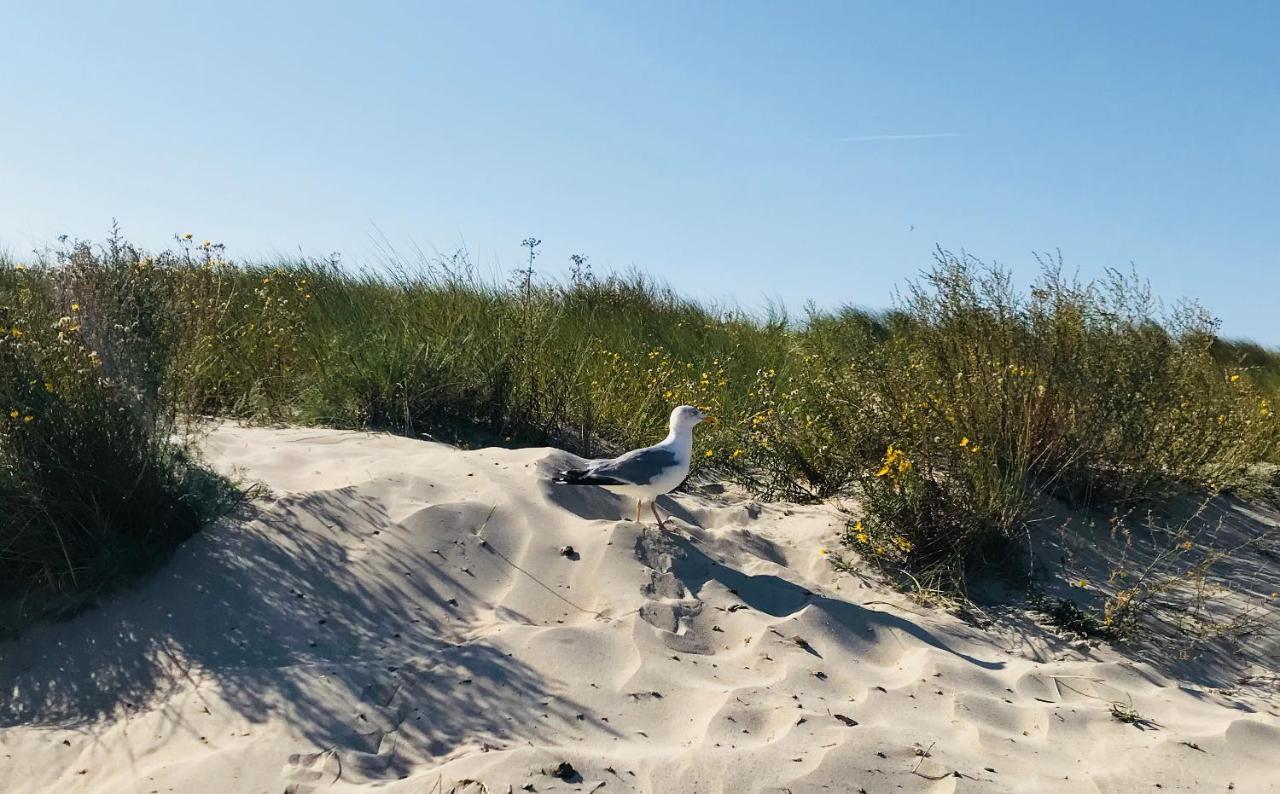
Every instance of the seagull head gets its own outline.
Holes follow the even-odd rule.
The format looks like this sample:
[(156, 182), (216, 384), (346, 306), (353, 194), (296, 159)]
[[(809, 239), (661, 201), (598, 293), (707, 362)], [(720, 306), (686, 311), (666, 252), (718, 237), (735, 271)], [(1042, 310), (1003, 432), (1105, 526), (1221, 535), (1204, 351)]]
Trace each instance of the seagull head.
[(694, 406), (683, 405), (674, 409), (671, 415), (669, 424), (671, 431), (690, 430), (700, 422), (711, 419), (708, 415)]

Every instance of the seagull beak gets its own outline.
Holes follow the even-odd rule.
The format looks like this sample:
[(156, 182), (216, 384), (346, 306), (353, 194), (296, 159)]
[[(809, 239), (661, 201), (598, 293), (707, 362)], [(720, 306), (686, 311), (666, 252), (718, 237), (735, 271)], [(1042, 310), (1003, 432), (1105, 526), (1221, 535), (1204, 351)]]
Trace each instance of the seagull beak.
[(716, 425), (718, 420), (714, 416), (703, 414), (702, 419), (705, 422), (710, 425)]

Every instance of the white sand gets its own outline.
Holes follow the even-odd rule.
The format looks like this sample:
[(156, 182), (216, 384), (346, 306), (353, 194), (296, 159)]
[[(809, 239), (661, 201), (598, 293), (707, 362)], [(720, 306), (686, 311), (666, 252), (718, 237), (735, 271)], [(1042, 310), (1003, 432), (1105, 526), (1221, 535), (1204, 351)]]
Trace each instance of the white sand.
[[(684, 494), (665, 502), (677, 517), (667, 534), (620, 519), (634, 508), (607, 493), (552, 486), (545, 475), (568, 456), (548, 449), (463, 451), (404, 438), (310, 429), (272, 430), (223, 427), (205, 443), (214, 464), (268, 484), (273, 491), (248, 522), (228, 522), (191, 539), (157, 575), (103, 607), (0, 647), (0, 790), (7, 792), (250, 792), (378, 790), (392, 792), (567, 790), (615, 792), (890, 791), (1227, 791), (1280, 791), (1280, 715), (1267, 700), (1192, 689), (1104, 649), (1076, 648), (1055, 638), (988, 633), (832, 570), (818, 549), (832, 544), (842, 519), (830, 509), (713, 501)], [(1112, 701), (1124, 701), (1150, 722), (1123, 725), (1110, 714)], [(580, 776), (567, 782), (542, 773), (566, 760)]]

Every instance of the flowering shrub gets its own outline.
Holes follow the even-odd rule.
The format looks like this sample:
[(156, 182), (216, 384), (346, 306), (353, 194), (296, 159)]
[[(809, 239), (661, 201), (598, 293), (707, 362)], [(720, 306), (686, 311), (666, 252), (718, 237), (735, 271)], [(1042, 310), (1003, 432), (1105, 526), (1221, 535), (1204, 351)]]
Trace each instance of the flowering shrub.
[(847, 375), (831, 406), (856, 406), (868, 436), (880, 441), (883, 457), (865, 462), (858, 478), (865, 515), (863, 529), (848, 536), (851, 545), (865, 555), (910, 572), (924, 588), (962, 588), (964, 570), (1014, 551), (1032, 509), (1046, 496), (1072, 504), (1122, 505), (1178, 491), (1245, 486), (1254, 462), (1275, 459), (1280, 449), (1280, 427), (1256, 381), (1220, 361), (1213, 351), (1216, 324), (1195, 306), (1183, 305), (1163, 317), (1140, 281), (1115, 273), (1099, 285), (1066, 281), (1056, 267), (1048, 267), (1025, 299), (1012, 288), (1007, 273), (984, 268), (969, 260), (941, 255), (936, 268), (908, 290), (890, 336), (873, 344), (853, 338)]
[(233, 492), (192, 462), (185, 447), (173, 439), (179, 427), (168, 396), (169, 366), (177, 343), (169, 294), (150, 271), (151, 263), (116, 240), (101, 253), (76, 245), (42, 267), (26, 267), (0, 261), (0, 439), (0, 636), (35, 617), (76, 608), (85, 598), (125, 576), (140, 571), (232, 502)]

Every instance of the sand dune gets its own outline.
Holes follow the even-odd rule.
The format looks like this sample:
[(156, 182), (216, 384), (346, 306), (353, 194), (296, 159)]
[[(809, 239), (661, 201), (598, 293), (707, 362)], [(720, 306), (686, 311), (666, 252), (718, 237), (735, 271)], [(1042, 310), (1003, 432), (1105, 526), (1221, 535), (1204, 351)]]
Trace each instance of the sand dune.
[[(819, 550), (833, 543), (842, 519), (834, 510), (678, 495), (665, 503), (675, 517), (668, 533), (622, 520), (630, 505), (603, 492), (552, 486), (545, 475), (570, 457), (553, 449), (459, 451), (447, 446), (395, 437), (310, 429), (272, 430), (224, 426), (204, 444), (214, 465), (266, 483), (272, 491), (245, 520), (225, 523), (190, 540), (156, 576), (100, 608), (0, 647), (0, 788), (7, 792), (154, 792), (461, 791), (750, 792), (1021, 791), (1280, 791), (1280, 713), (1266, 700), (1189, 687), (1104, 649), (1043, 636), (1012, 642), (833, 570)], [(1115, 720), (1112, 703), (1131, 705), (1138, 722)]]

